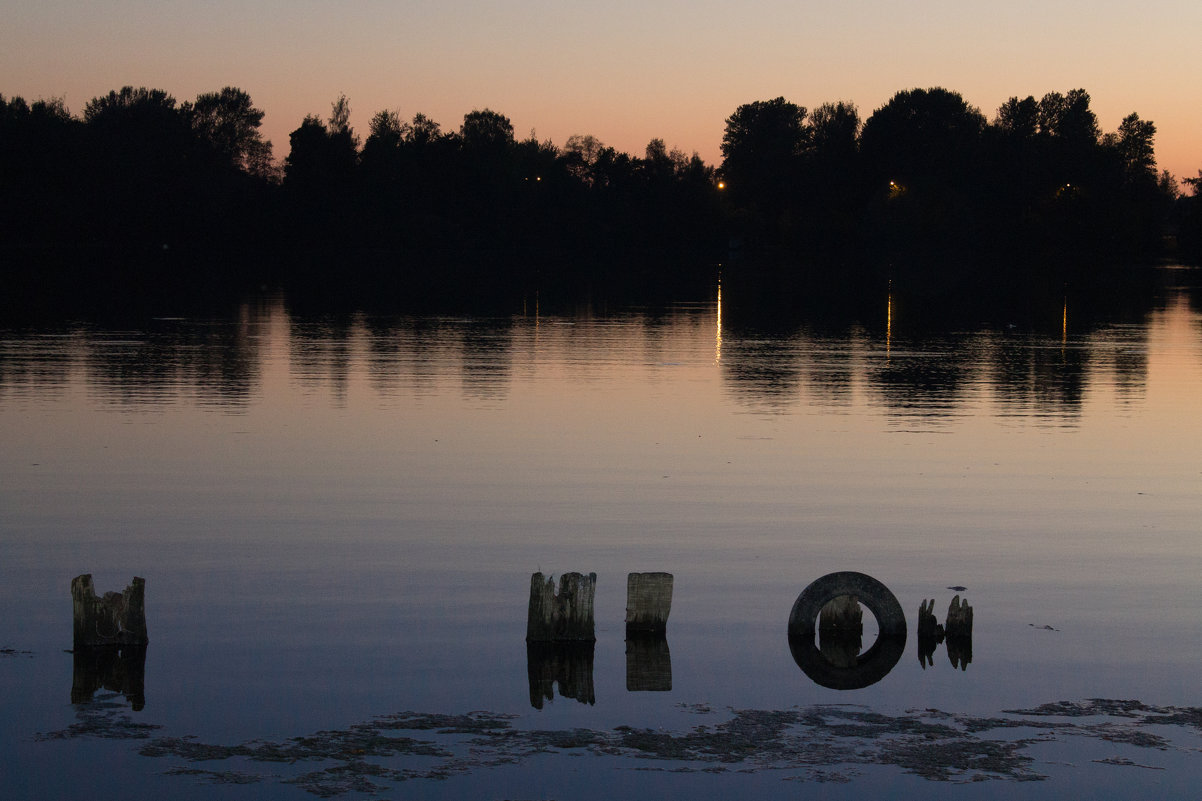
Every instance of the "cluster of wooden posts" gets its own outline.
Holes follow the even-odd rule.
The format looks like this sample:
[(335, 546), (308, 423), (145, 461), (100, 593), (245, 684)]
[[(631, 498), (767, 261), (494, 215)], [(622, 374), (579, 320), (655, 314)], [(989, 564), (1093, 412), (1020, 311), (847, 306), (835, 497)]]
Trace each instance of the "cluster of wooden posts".
[[(595, 640), (594, 602), (596, 587), (596, 574), (562, 573), (557, 589), (554, 579), (537, 572), (531, 578), (526, 637), (531, 704), (537, 709), (554, 697), (554, 686), (558, 685), (560, 696), (591, 704), (595, 702), (592, 668)], [(666, 626), (671, 607), (673, 576), (665, 572), (629, 573), (627, 581), (626, 632), (626, 682), (628, 691), (668, 691), (672, 685), (670, 653), (666, 639)]]
[[(553, 697), (556, 684), (560, 695), (590, 704), (595, 702), (593, 683), (596, 574), (565, 573), (556, 581), (538, 572), (531, 576), (526, 636), (531, 704), (538, 708)], [(85, 700), (101, 687), (122, 692), (138, 707), (143, 701), (143, 668), (148, 640), (145, 613), (145, 581), (137, 576), (124, 591), (96, 595), (90, 573), (73, 579), (75, 677), (71, 700)], [(672, 688), (672, 673), (666, 631), (673, 593), (673, 575), (665, 572), (630, 573), (627, 578), (626, 631), (627, 690), (634, 691), (666, 691)], [(821, 659), (836, 670), (861, 670), (862, 610), (857, 595), (828, 589), (817, 620)], [(933, 664), (932, 655), (938, 644), (946, 642), (952, 666), (965, 670), (972, 657), (972, 608), (957, 595), (951, 602), (944, 625), (938, 623), (933, 613), (934, 599), (920, 603), (918, 615), (918, 655), (923, 668)], [(848, 576), (874, 582), (871, 578), (848, 573), (828, 576), (811, 585)], [(904, 619), (899, 606), (894, 615), (900, 623), (904, 645)]]
[(918, 615), (918, 651), (920, 665), (924, 668), (933, 665), (933, 653), (940, 643), (946, 644), (949, 659), (953, 667), (964, 671), (972, 660), (972, 640), (973, 612), (972, 607), (957, 594), (950, 603), (944, 624), (940, 625), (933, 612), (934, 598), (920, 603)]

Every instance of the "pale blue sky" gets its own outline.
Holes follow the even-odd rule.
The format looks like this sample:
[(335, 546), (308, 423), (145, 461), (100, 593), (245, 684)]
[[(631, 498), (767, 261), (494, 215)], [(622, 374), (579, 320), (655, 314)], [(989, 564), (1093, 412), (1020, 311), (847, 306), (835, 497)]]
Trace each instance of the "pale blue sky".
[(589, 133), (622, 150), (639, 154), (653, 136), (716, 164), (724, 120), (739, 104), (780, 95), (807, 107), (839, 99), (855, 101), (865, 118), (902, 88), (942, 86), (959, 91), (989, 117), (1007, 97), (1086, 88), (1105, 131), (1113, 130), (1131, 110), (1156, 123), (1159, 165), (1184, 178), (1202, 169), (1202, 63), (1197, 50), (1202, 4), (1196, 0), (1148, 0), (1144, 3), (970, 0), (906, 3), (751, 0), (747, 2), (581, 2), (450, 0), (439, 2), (241, 2), (179, 3), (172, 0), (108, 2), (0, 0), (0, 92), (29, 98), (62, 96), (76, 114), (90, 98), (126, 84), (163, 88), (181, 100), (227, 85), (241, 86), (266, 113), (265, 130), (280, 157), (287, 154), (287, 136), (307, 113), (328, 114), (330, 102), (343, 91), (350, 97), (355, 125), (363, 131), (372, 112), (397, 108), (405, 118), (420, 110), (452, 130), (472, 108), (490, 107), (511, 117), (518, 133), (562, 143), (573, 133)]

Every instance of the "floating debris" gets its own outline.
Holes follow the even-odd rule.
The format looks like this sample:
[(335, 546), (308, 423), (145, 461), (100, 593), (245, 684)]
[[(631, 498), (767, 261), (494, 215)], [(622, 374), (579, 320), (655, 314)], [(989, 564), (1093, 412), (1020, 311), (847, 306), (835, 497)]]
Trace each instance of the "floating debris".
[(6, 647), (4, 648), (0, 648), (0, 657), (20, 657), (18, 656), (32, 657), (34, 652), (26, 650), (19, 650)]
[[(290, 764), (321, 763), (321, 768), (294, 777), (174, 766), (165, 772), (217, 784), (244, 784), (272, 779), (324, 798), (353, 793), (370, 796), (393, 791), (396, 784), (416, 780), (437, 781), (499, 766), (520, 764), (537, 755), (569, 754), (640, 760), (642, 770), (714, 774), (779, 771), (784, 781), (849, 783), (863, 766), (886, 766), (932, 781), (963, 783), (985, 781), (1039, 781), (1047, 778), (1029, 751), (1032, 745), (1078, 737), (1162, 752), (1177, 746), (1147, 727), (1182, 726), (1202, 734), (1202, 708), (1155, 707), (1128, 700), (1090, 699), (1084, 702), (1057, 702), (1026, 710), (1005, 710), (1006, 717), (977, 717), (926, 709), (887, 714), (852, 705), (827, 705), (779, 710), (726, 710), (727, 719), (683, 731), (619, 726), (611, 730), (526, 730), (514, 728), (515, 716), (479, 711), (456, 715), (404, 712), (348, 727), (275, 742), (257, 740), (235, 745), (208, 745), (190, 737), (162, 737), (146, 743), (138, 752), (149, 757), (174, 757), (192, 763), (236, 759), (244, 763)], [(1155, 768), (1113, 755), (1092, 760), (1102, 764)], [(677, 704), (684, 714), (715, 714), (707, 704)]]
[(1135, 767), (1154, 770), (1163, 770), (1166, 768), (1159, 766), (1154, 766), (1137, 763), (1129, 759), (1120, 757), (1112, 757), (1108, 758), (1091, 760), (1096, 763), (1123, 766)]
[(122, 701), (115, 700), (123, 698), (120, 692), (102, 694), (89, 702), (75, 704), (77, 722), (62, 730), (36, 734), (33, 738), (37, 741), (62, 740), (85, 738), (116, 739), (148, 739), (152, 733), (162, 727), (156, 724), (135, 721), (128, 714), (130, 707)]

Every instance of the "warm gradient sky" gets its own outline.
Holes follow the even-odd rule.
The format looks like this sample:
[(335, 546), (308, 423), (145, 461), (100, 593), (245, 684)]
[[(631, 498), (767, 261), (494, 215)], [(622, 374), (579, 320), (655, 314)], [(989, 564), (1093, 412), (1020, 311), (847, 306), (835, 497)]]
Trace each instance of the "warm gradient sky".
[(471, 109), (489, 107), (510, 117), (520, 138), (530, 134), (562, 144), (573, 133), (590, 133), (616, 148), (638, 155), (653, 136), (717, 164), (724, 120), (739, 104), (780, 95), (807, 108), (842, 98), (857, 103), (864, 119), (902, 88), (941, 86), (959, 91), (990, 118), (1005, 99), (1085, 87), (1104, 131), (1112, 131), (1131, 110), (1156, 123), (1158, 165), (1180, 177), (1194, 176), (1202, 165), (1202, 64), (1197, 45), (1202, 25), (1201, 0), (1009, 0), (943, 0), (903, 3), (815, 0), (671, 1), (402, 0), (331, 3), (325, 0), (179, 2), (175, 0), (0, 0), (0, 94), (63, 98), (74, 114), (91, 98), (127, 84), (165, 89), (181, 100), (227, 85), (243, 87), (267, 114), (263, 125), (280, 158), (288, 153), (288, 135), (308, 112), (326, 117), (337, 94), (348, 94), (360, 133), (375, 110), (397, 108), (406, 119), (419, 110), (453, 131)]

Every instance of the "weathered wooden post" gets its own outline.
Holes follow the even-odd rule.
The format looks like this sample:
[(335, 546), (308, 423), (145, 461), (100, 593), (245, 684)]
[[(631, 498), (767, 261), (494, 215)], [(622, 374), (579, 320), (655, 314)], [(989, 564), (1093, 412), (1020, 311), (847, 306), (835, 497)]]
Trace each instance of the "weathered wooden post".
[(820, 636), (824, 633), (838, 637), (861, 636), (863, 631), (862, 618), (863, 612), (857, 597), (853, 595), (840, 595), (827, 602), (822, 608), (819, 615), (819, 630)]
[(596, 573), (590, 573), (587, 577), (580, 573), (570, 572), (561, 575), (557, 594), (553, 577), (545, 579), (541, 572), (532, 574), (528, 612), (527, 642), (554, 642), (595, 641), (594, 602), (596, 582)]
[(921, 601), (918, 613), (917, 648), (920, 665), (924, 670), (929, 666), (933, 666), (933, 654), (938, 645), (943, 642), (945, 634), (943, 625), (938, 623), (933, 613), (934, 598), (925, 601)]
[(970, 638), (972, 634), (973, 611), (966, 601), (961, 602), (960, 596), (956, 595), (949, 606), (945, 626), (945, 631), (948, 638)]
[(74, 618), (74, 635), (73, 640), (75, 648), (105, 645), (146, 645), (148, 641), (144, 604), (145, 580), (136, 576), (123, 592), (107, 592), (102, 598), (96, 596), (91, 574), (83, 574), (73, 579), (71, 584)]
[(920, 602), (918, 617), (918, 638), (923, 639), (932, 639), (938, 642), (942, 641), (944, 634), (944, 627), (938, 623), (933, 613), (934, 598)]
[(670, 613), (674, 579), (672, 574), (664, 572), (628, 573), (626, 616), (626, 628), (628, 635), (635, 633), (665, 634), (668, 617)]
[(946, 645), (949, 659), (953, 667), (965, 671), (972, 660), (972, 643), (973, 611), (966, 601), (961, 601), (960, 596), (956, 595), (950, 604), (945, 624), (947, 639)]

